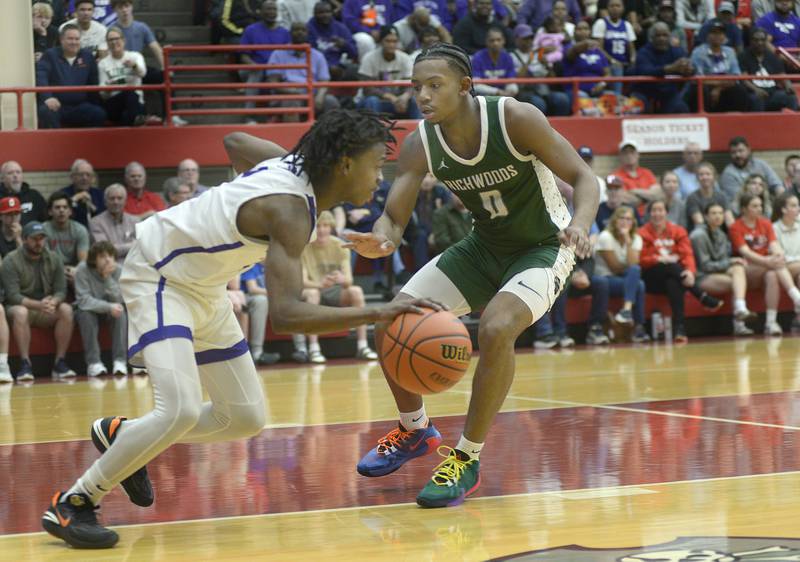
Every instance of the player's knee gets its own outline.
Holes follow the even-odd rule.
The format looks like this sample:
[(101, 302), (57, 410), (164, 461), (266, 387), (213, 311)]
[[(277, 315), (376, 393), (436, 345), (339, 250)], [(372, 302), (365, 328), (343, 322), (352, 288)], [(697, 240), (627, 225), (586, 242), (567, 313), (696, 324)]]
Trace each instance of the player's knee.
[(172, 407), (167, 416), (167, 422), (172, 432), (178, 435), (182, 435), (194, 427), (197, 423), (200, 417), (202, 410), (202, 406), (201, 401), (186, 399), (180, 401), (178, 407)]
[(514, 333), (514, 324), (510, 322), (500, 314), (495, 314), (488, 317), (485, 316), (481, 318), (478, 337), (480, 347), (491, 346), (510, 340), (513, 344), (519, 334)]
[(260, 403), (237, 406), (231, 413), (232, 417), (231, 422), (237, 437), (243, 438), (256, 435), (262, 431), (266, 423), (266, 415), (264, 403)]

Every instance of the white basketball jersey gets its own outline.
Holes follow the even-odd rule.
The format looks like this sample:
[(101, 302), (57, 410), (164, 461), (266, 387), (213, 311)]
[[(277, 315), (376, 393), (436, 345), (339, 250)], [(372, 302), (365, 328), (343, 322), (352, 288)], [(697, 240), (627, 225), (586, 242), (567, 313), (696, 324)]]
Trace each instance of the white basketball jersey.
[(245, 203), (255, 198), (277, 194), (287, 194), (299, 196), (306, 202), (311, 219), (311, 231), (305, 234), (310, 241), (316, 220), (316, 201), (308, 176), (297, 167), (292, 156), (264, 161), (231, 181), (210, 189), (197, 197), (158, 213), (136, 225), (136, 233), (141, 251), (149, 263), (167, 280), (202, 287), (221, 287), (256, 263), (265, 259), (268, 242), (251, 239), (239, 232), (236, 223), (239, 208)]

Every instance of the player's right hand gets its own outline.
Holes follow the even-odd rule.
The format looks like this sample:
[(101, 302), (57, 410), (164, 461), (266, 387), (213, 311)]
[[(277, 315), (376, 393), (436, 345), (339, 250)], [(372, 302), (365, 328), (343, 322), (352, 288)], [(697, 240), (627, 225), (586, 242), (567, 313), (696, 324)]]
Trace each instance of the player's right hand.
[(349, 242), (342, 247), (352, 249), (362, 256), (367, 258), (374, 259), (389, 256), (396, 250), (395, 244), (384, 235), (372, 233), (347, 232), (342, 235)]
[(420, 314), (424, 314), (426, 308), (431, 309), (437, 312), (443, 310), (447, 310), (446, 306), (433, 300), (425, 299), (414, 299), (395, 302), (382, 306), (378, 308), (379, 313), (378, 322), (389, 322), (393, 321), (395, 317), (407, 312)]

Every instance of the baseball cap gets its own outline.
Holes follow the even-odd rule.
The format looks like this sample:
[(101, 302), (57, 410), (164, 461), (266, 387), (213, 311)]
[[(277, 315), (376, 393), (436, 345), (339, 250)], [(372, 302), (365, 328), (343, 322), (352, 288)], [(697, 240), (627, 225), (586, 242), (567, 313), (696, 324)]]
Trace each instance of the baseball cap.
[(612, 174), (607, 176), (606, 179), (607, 188), (622, 188), (624, 185), (622, 179), (617, 176)]
[(618, 148), (621, 152), (624, 148), (629, 146), (638, 151), (638, 146), (636, 142), (631, 140), (624, 140), (619, 144)]
[(585, 160), (594, 158), (593, 157), (593, 151), (591, 147), (587, 146), (583, 146), (579, 147), (578, 152), (579, 156)]
[(721, 12), (726, 11), (731, 13), (735, 13), (735, 9), (733, 3), (729, 1), (724, 1), (719, 4), (719, 6), (716, 12)]
[(518, 24), (514, 29), (514, 34), (515, 38), (524, 38), (533, 37), (534, 35), (533, 29), (529, 25), (525, 24)]
[(22, 229), (22, 237), (27, 238), (33, 236), (42, 235), (47, 236), (42, 223), (37, 221), (33, 221), (24, 225)]
[(19, 199), (16, 197), (5, 197), (0, 200), (0, 214), (4, 214), (21, 213), (22, 211)]
[(726, 25), (722, 22), (718, 20), (716, 20), (711, 23), (709, 27), (709, 32), (715, 31), (719, 31), (726, 32)]

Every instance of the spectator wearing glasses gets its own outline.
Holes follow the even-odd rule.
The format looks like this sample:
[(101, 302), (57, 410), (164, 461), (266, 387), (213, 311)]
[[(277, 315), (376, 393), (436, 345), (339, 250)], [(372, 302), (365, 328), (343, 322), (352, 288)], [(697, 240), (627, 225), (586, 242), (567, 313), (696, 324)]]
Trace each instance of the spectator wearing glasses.
[[(114, 85), (139, 86), (147, 71), (143, 56), (138, 52), (126, 50), (125, 38), (121, 30), (114, 26), (107, 32), (107, 41), (111, 53), (98, 63), (99, 84), (103, 86)], [(144, 97), (142, 90), (128, 90), (124, 91), (107, 91), (101, 92), (108, 118), (112, 123), (123, 126), (142, 125), (145, 121)]]

